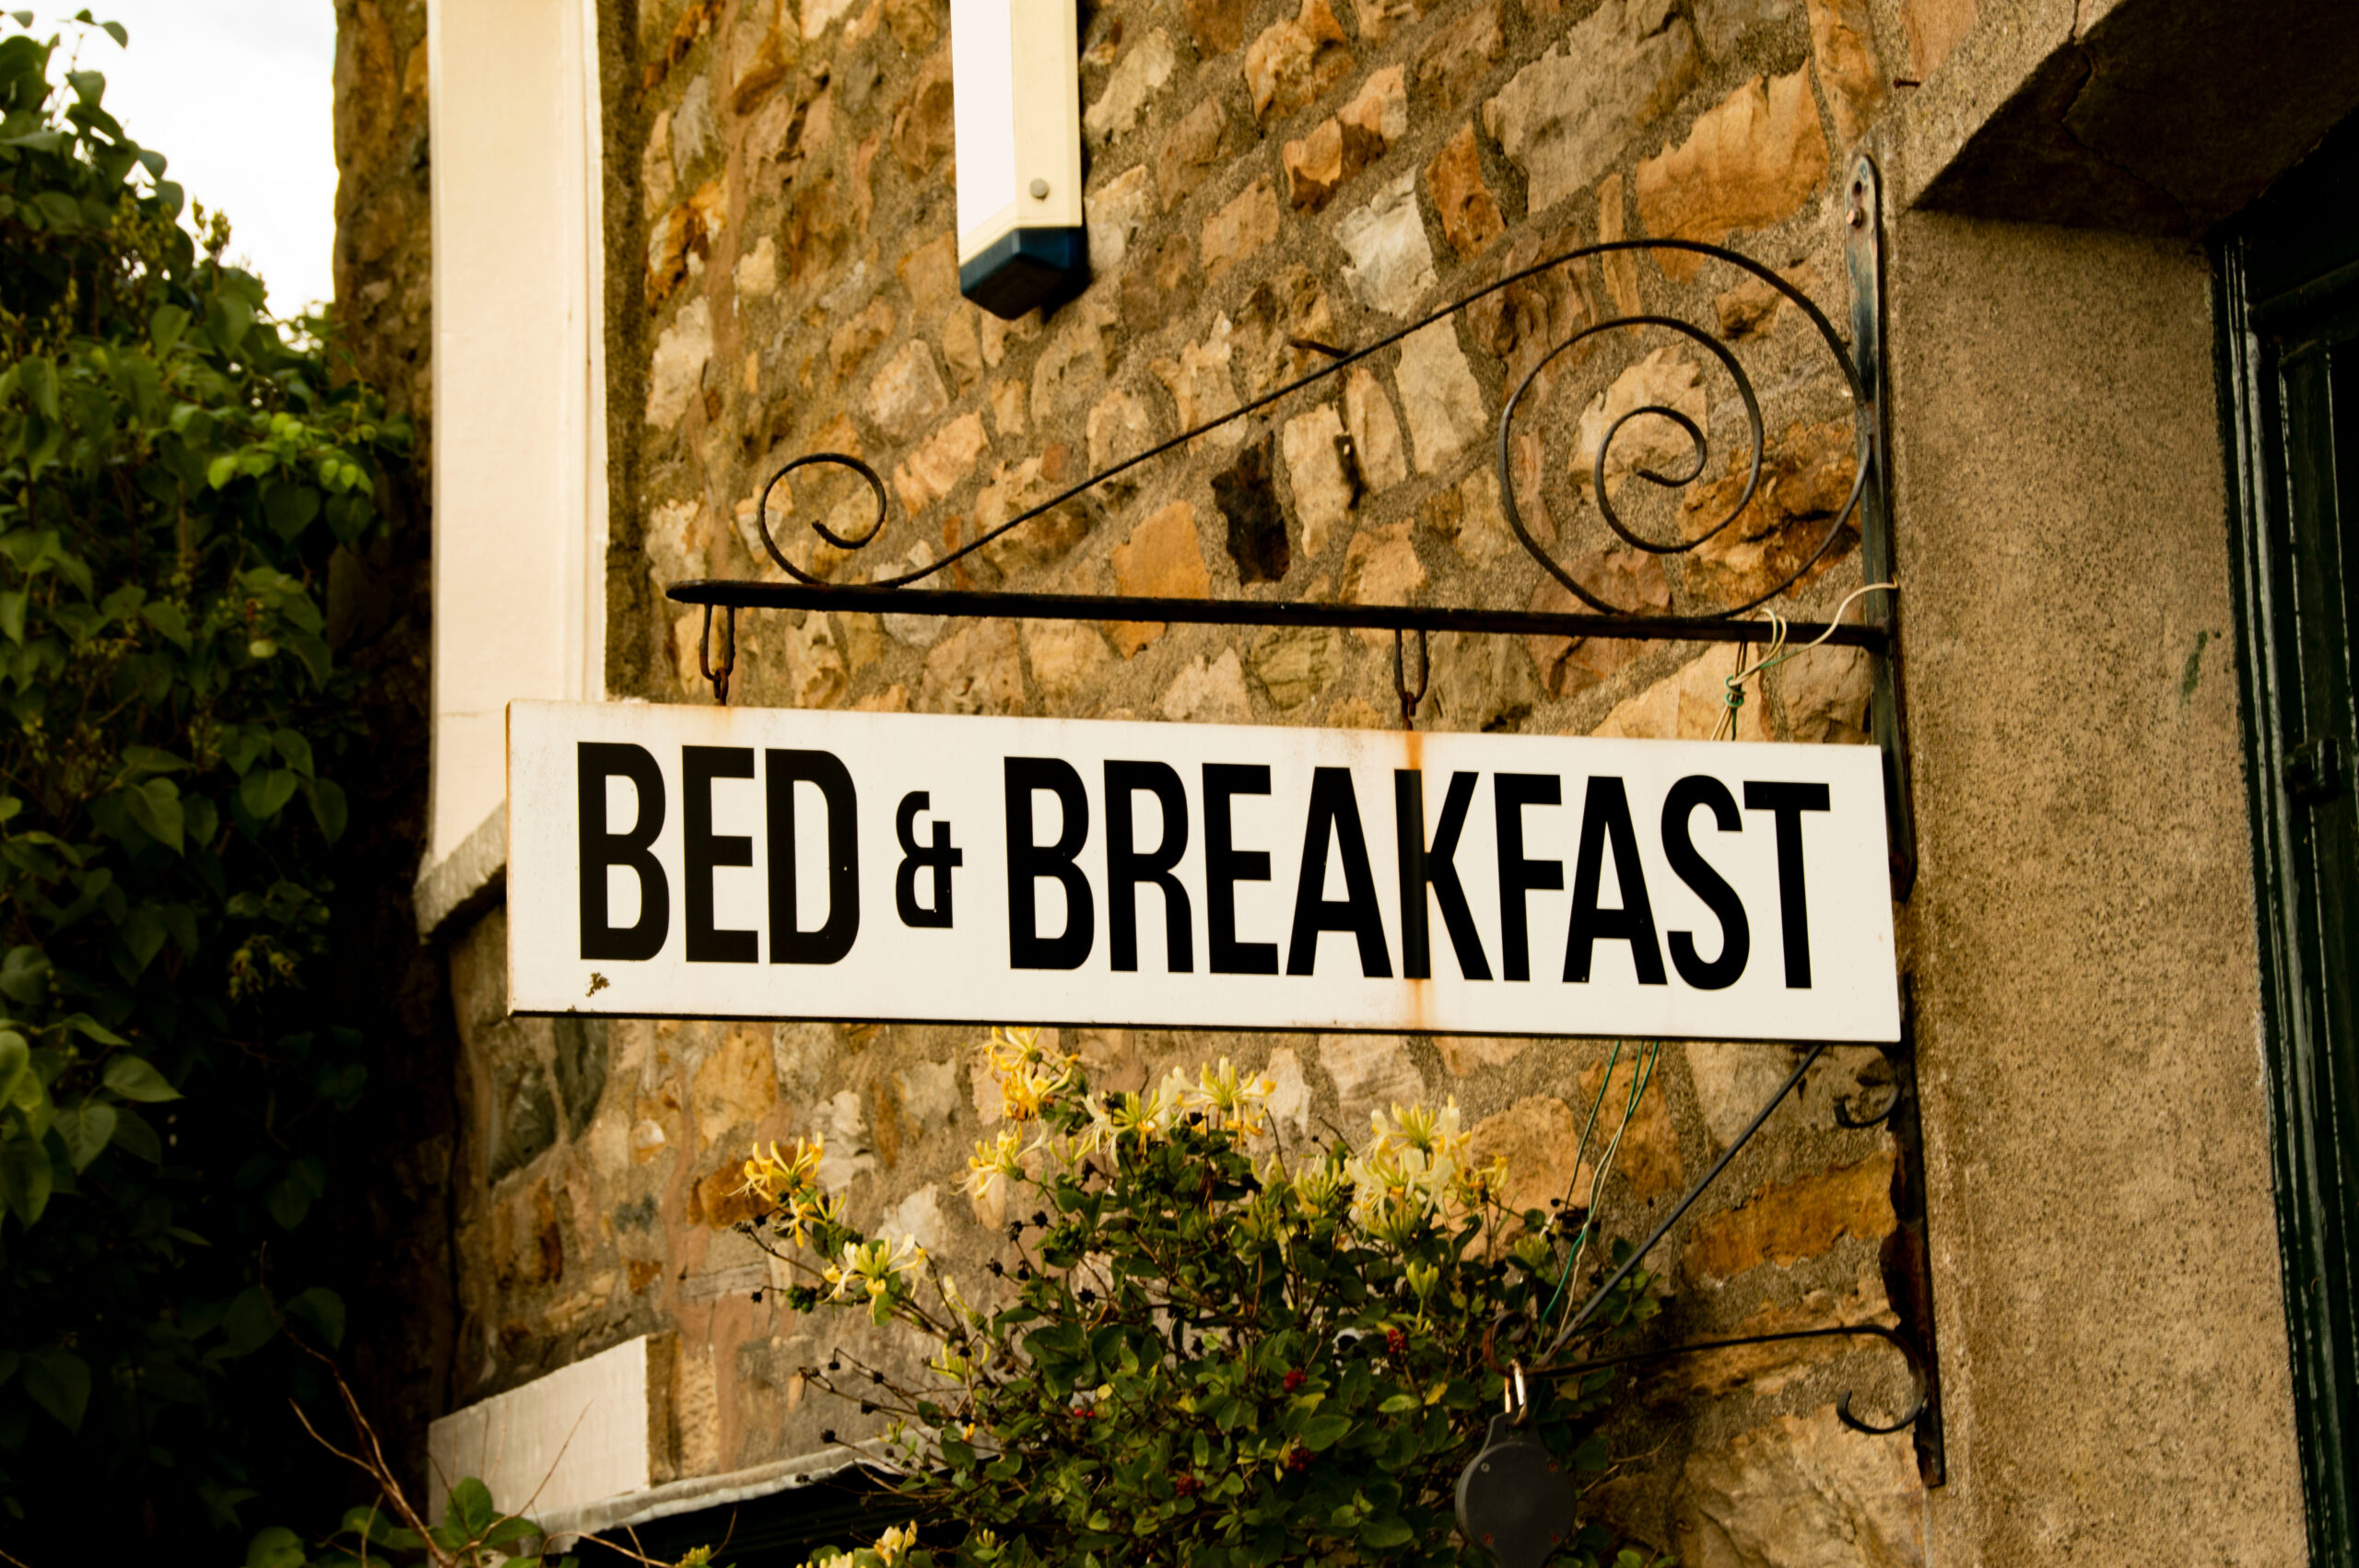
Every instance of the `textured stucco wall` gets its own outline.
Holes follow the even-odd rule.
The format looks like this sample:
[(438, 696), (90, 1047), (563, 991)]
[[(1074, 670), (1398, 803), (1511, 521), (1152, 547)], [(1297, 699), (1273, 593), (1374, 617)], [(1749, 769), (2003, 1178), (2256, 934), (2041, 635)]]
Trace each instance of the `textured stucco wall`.
[(1891, 285), (1901, 569), (1922, 868), (1907, 920), (1919, 1005), (1931, 1236), (1953, 1480), (1932, 1504), (1934, 1561), (1948, 1564), (2177, 1562), (2290, 1564), (2305, 1559), (2270, 1176), (2226, 535), (2205, 260), (2185, 245), (1924, 216), (1899, 224)]

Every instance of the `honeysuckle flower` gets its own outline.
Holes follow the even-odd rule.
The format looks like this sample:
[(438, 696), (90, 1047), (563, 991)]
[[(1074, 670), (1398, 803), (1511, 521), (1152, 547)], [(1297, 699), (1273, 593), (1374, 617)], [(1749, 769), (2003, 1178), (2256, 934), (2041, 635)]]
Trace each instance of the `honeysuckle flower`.
[(823, 1270), (833, 1299), (840, 1301), (863, 1296), (873, 1303), (890, 1294), (895, 1277), (922, 1265), (926, 1255), (912, 1238), (905, 1236), (896, 1241), (879, 1237), (863, 1242), (845, 1242), (838, 1260)]
[(873, 1549), (886, 1568), (893, 1568), (904, 1560), (915, 1544), (914, 1524), (893, 1527), (885, 1531), (876, 1540)]
[(969, 1162), (969, 1173), (960, 1186), (970, 1197), (979, 1200), (987, 1199), (998, 1181), (1021, 1179), (1025, 1174), (1025, 1157), (1027, 1152), (1021, 1133), (1013, 1128), (1003, 1129), (994, 1139), (980, 1141)]
[(1216, 1067), (1203, 1067), (1196, 1083), (1188, 1092), (1188, 1105), (1205, 1113), (1215, 1126), (1248, 1137), (1259, 1135), (1262, 1104), (1274, 1089), (1274, 1082), (1266, 1077), (1242, 1076), (1228, 1058), (1223, 1057)]
[(847, 1201), (841, 1194), (830, 1194), (814, 1188), (796, 1193), (790, 1203), (784, 1227), (789, 1237), (797, 1245), (807, 1245), (820, 1229), (842, 1225)]
[(824, 1142), (819, 1137), (807, 1140), (797, 1138), (791, 1152), (783, 1152), (774, 1141), (766, 1153), (758, 1143), (742, 1168), (743, 1179), (736, 1192), (755, 1195), (770, 1207), (778, 1207), (789, 1193), (816, 1182), (817, 1168), (824, 1153)]

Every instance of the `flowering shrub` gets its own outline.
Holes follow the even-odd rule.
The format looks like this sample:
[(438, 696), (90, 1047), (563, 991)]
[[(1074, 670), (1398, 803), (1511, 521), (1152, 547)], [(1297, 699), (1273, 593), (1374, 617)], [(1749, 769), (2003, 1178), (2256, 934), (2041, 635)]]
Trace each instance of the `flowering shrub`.
[[(1093, 1094), (1076, 1060), (1044, 1045), (1039, 1030), (998, 1029), (986, 1050), (1012, 1124), (977, 1149), (967, 1189), (1004, 1203), (1012, 1258), (990, 1262), (993, 1288), (966, 1294), (910, 1240), (870, 1236), (847, 1223), (842, 1199), (819, 1188), (816, 1141), (761, 1151), (745, 1165), (745, 1188), (768, 1207), (754, 1232), (802, 1278), (786, 1293), (798, 1310), (840, 1305), (916, 1328), (933, 1349), (923, 1376), (908, 1380), (839, 1354), (805, 1374), (868, 1411), (888, 1413), (897, 1490), (917, 1516), (863, 1549), (822, 1555), (839, 1568), (1088, 1568), (1144, 1562), (1243, 1568), (1304, 1562), (1451, 1565), (1489, 1561), (1455, 1534), (1452, 1492), (1515, 1363), (1532, 1369), (1580, 1294), (1564, 1283), (1593, 1267), (1593, 1223), (1581, 1209), (1508, 1211), (1502, 1166), (1474, 1161), (1455, 1105), (1379, 1113), (1362, 1146), (1286, 1147), (1263, 1112), (1271, 1086), (1222, 1062), (1191, 1080), (1175, 1072), (1150, 1094)], [(1534, 1382), (1533, 1422), (1543, 1442), (1592, 1479), (1610, 1466), (1600, 1422), (1614, 1373), (1594, 1370)], [(1653, 1315), (1645, 1274), (1633, 1274), (1590, 1318), (1588, 1343)], [(1647, 1559), (1585, 1523), (1556, 1561), (1637, 1568)]]

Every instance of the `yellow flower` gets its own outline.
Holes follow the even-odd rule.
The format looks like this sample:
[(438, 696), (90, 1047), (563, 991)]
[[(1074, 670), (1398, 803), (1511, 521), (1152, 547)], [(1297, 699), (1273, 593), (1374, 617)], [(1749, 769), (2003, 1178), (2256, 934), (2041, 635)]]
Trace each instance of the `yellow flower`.
[(892, 1568), (905, 1558), (915, 1544), (914, 1525), (903, 1525), (891, 1527), (877, 1539), (873, 1549), (887, 1568)]
[(743, 1180), (736, 1192), (753, 1194), (769, 1207), (776, 1208), (792, 1192), (816, 1182), (818, 1164), (825, 1153), (822, 1140), (816, 1138), (809, 1140), (796, 1139), (791, 1153), (781, 1153), (780, 1146), (773, 1141), (766, 1153), (758, 1144), (742, 1168)]
[(994, 1140), (979, 1142), (969, 1163), (969, 1173), (960, 1186), (972, 1199), (987, 1199), (993, 1187), (1002, 1179), (1015, 1180), (1024, 1178), (1027, 1150), (1021, 1134), (1014, 1128), (1003, 1129)]
[(863, 1296), (873, 1302), (889, 1295), (896, 1276), (922, 1265), (926, 1255), (912, 1238), (905, 1236), (895, 1242), (883, 1238), (844, 1243), (839, 1260), (823, 1270), (833, 1299), (840, 1301)]

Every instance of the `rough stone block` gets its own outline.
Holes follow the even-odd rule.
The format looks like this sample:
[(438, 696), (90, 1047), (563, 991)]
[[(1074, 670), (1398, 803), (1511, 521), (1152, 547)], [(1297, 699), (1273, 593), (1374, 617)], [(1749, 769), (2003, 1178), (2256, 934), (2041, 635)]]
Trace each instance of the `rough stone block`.
[(1144, 116), (1154, 98), (1168, 85), (1177, 63), (1177, 53), (1168, 33), (1158, 28), (1151, 30), (1128, 49), (1115, 66), (1098, 98), (1083, 113), (1084, 131), (1094, 144), (1105, 144), (1126, 133)]
[(1483, 178), (1473, 126), (1470, 123), (1462, 126), (1428, 165), (1426, 177), (1446, 239), (1461, 259), (1478, 255), (1503, 234), (1506, 227), (1496, 197)]
[(1725, 1281), (1766, 1263), (1783, 1268), (1823, 1255), (1846, 1237), (1878, 1242), (1896, 1224), (1890, 1199), (1895, 1155), (1886, 1148), (1864, 1160), (1786, 1181), (1771, 1181), (1753, 1190), (1739, 1207), (1695, 1221), (1682, 1260), (1691, 1277)]
[[(1755, 76), (1698, 119), (1684, 142), (1637, 165), (1635, 187), (1638, 213), (1650, 236), (1718, 243), (1734, 231), (1760, 228), (1796, 214), (1824, 186), (1830, 164), (1828, 147), (1805, 72), (1767, 79)], [(1691, 252), (1657, 251), (1654, 258), (1667, 275), (1681, 282), (1695, 276), (1704, 260)]]
[(1332, 627), (1290, 627), (1270, 630), (1256, 641), (1249, 658), (1249, 667), (1277, 710), (1290, 715), (1312, 704), (1343, 667), (1344, 645), (1341, 633)]
[(1156, 711), (1173, 722), (1243, 724), (1251, 722), (1250, 702), (1237, 650), (1229, 647), (1209, 661), (1200, 655), (1188, 662), (1174, 676), (1156, 706)]
[(1404, 604), (1427, 579), (1411, 536), (1411, 524), (1404, 522), (1381, 530), (1364, 529), (1354, 536), (1347, 547), (1342, 576), (1342, 593), (1348, 602), (1366, 604)]
[(1697, 77), (1699, 60), (1693, 28), (1673, 0), (1608, 0), (1537, 61), (1520, 70), (1485, 107), (1485, 128), (1529, 177), (1529, 213), (1538, 215), (1608, 171), (1635, 135), (1674, 105)]
[(914, 438), (947, 404), (948, 393), (931, 345), (921, 339), (912, 339), (885, 361), (875, 373), (868, 390), (865, 411), (870, 420), (891, 440), (903, 443)]
[(905, 510), (911, 516), (921, 513), (934, 500), (951, 493), (971, 472), (990, 444), (980, 415), (970, 412), (956, 418), (933, 433), (894, 470), (892, 483)]
[(1436, 284), (1433, 255), (1415, 197), (1414, 171), (1407, 171), (1380, 187), (1367, 205), (1344, 214), (1335, 224), (1334, 236), (1350, 259), (1343, 275), (1356, 296), (1368, 307), (1400, 318), (1411, 315)]
[(1157, 179), (1165, 211), (1169, 211), (1199, 184), (1220, 160), (1227, 124), (1226, 112), (1217, 95), (1206, 95), (1176, 123), (1164, 141)]
[(1340, 448), (1345, 439), (1343, 422), (1332, 404), (1322, 404), (1287, 421), (1282, 429), (1280, 442), (1306, 556), (1322, 556), (1337, 527), (1344, 521), (1356, 497), (1352, 478), (1344, 467)]
[(947, 713), (1007, 713), (1020, 711), (1024, 705), (1023, 673), (1015, 624), (1002, 619), (974, 623), (933, 647), (926, 658), (920, 698), (926, 711)]
[(1344, 420), (1352, 443), (1361, 482), (1369, 493), (1379, 494), (1404, 481), (1409, 474), (1399, 426), (1390, 397), (1374, 373), (1362, 366), (1356, 366), (1347, 373), (1344, 392)]
[(1832, 114), (1838, 141), (1847, 146), (1857, 142), (1879, 111), (1888, 94), (1873, 35), (1873, 21), (1866, 0), (1809, 0), (1809, 14), (1814, 64)]
[(1864, 1436), (1843, 1426), (1831, 1405), (1803, 1415), (1783, 1417), (1740, 1433), (1722, 1447), (1696, 1452), (1685, 1460), (1674, 1505), (1674, 1539), (1681, 1562), (1698, 1568), (1849, 1568), (1871, 1562), (1880, 1568), (1921, 1568), (1925, 1562), (1924, 1498), (1907, 1433)]
[(1232, 200), (1206, 219), (1202, 233), (1202, 263), (1207, 281), (1215, 281), (1277, 237), (1280, 212), (1274, 188), (1265, 176), (1252, 181)]
[[(1192, 505), (1176, 500), (1138, 523), (1125, 543), (1114, 548), (1109, 557), (1118, 592), (1122, 596), (1203, 597), (1210, 593), (1211, 583), (1203, 561)], [(1117, 650), (1127, 659), (1164, 632), (1164, 623), (1113, 623), (1105, 629)]]
[[(1716, 605), (1733, 605), (1760, 596), (1802, 568), (1827, 534), (1848, 499), (1856, 472), (1856, 437), (1850, 420), (1838, 419), (1813, 426), (1792, 425), (1770, 444), (1752, 501), (1722, 528), (1744, 493), (1749, 454), (1732, 454), (1729, 468), (1716, 480), (1692, 486), (1681, 497), (1681, 532), (1689, 540), (1711, 534), (1689, 555), (1689, 585), (1709, 595)], [(1856, 515), (1843, 522), (1825, 552), (1798, 580), (1797, 587), (1816, 581), (1849, 555), (1859, 542)]]
[(1464, 104), (1506, 50), (1498, 6), (1492, 0), (1471, 9), (1439, 31), (1418, 54), (1415, 76), (1417, 88), (1441, 113), (1452, 113)]
[(1069, 704), (1112, 661), (1105, 638), (1095, 626), (1080, 622), (1039, 621), (1026, 623), (1023, 638), (1034, 681), (1054, 708)]
[(1424, 327), (1402, 341), (1395, 377), (1408, 425), (1412, 450), (1418, 472), (1427, 474), (1438, 471), (1489, 428), (1481, 391), (1459, 345), (1454, 322), (1446, 319)]
[(1355, 66), (1346, 35), (1326, 0), (1304, 0), (1296, 18), (1276, 22), (1258, 35), (1246, 52), (1243, 70), (1258, 122), (1288, 114), (1319, 99), (1346, 77)]
[(1288, 179), (1290, 203), (1298, 209), (1316, 212), (1326, 205), (1345, 179), (1343, 132), (1337, 120), (1331, 118), (1320, 123), (1303, 139), (1285, 142), (1282, 149), (1282, 161)]

